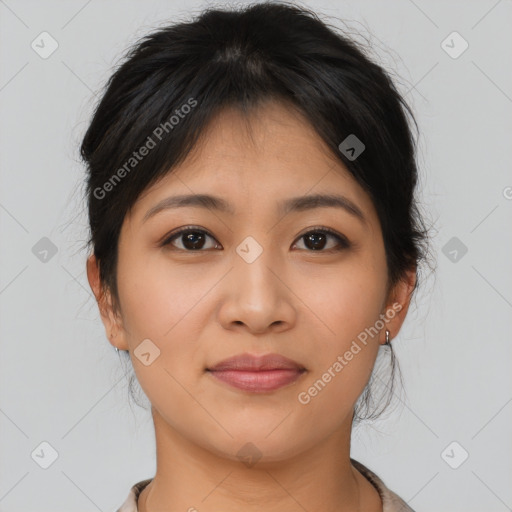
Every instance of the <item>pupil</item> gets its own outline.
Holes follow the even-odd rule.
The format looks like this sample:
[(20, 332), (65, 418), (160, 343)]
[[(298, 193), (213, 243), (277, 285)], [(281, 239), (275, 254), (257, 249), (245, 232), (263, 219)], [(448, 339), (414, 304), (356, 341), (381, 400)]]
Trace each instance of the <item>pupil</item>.
[[(322, 249), (325, 244), (325, 235), (321, 233), (317, 234), (311, 234), (307, 236), (307, 240), (312, 242), (314, 247), (310, 247), (314, 250)], [(317, 244), (320, 243), (320, 248)]]
[(202, 245), (201, 242), (204, 242), (204, 238), (202, 234), (203, 233), (195, 232), (191, 232), (185, 235), (185, 239), (184, 246), (188, 248), (195, 249), (201, 248)]

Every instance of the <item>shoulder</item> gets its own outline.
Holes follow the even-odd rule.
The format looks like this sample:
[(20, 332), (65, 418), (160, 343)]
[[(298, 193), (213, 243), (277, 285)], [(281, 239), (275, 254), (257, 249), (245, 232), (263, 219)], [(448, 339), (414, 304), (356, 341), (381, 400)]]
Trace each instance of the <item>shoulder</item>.
[(131, 488), (127, 498), (123, 503), (115, 512), (138, 512), (137, 501), (139, 496), (142, 491), (152, 480), (152, 478), (138, 482), (131, 487)]
[(382, 480), (373, 472), (363, 464), (351, 458), (352, 465), (362, 474), (364, 475), (377, 490), (381, 498), (383, 505), (383, 512), (414, 512), (414, 510), (400, 497), (386, 486)]

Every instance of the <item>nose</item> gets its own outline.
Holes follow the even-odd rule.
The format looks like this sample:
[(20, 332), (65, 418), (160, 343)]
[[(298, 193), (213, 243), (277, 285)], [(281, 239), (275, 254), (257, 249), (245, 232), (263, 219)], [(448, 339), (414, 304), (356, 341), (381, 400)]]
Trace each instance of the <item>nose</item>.
[(223, 281), (221, 305), (218, 311), (219, 321), (224, 328), (230, 330), (246, 330), (253, 334), (276, 333), (292, 328), (296, 321), (296, 310), (293, 304), (295, 297), (287, 280), (286, 271), (282, 263), (278, 265), (271, 251), (265, 251), (254, 261), (249, 263), (239, 256), (235, 255), (232, 269)]

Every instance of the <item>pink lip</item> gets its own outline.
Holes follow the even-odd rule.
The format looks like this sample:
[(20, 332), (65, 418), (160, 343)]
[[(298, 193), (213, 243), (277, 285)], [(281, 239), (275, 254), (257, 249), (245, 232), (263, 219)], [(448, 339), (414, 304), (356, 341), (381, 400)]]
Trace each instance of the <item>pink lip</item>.
[(253, 356), (249, 354), (242, 354), (223, 361), (206, 370), (214, 377), (236, 388), (248, 391), (259, 393), (271, 391), (278, 389), (295, 381), (305, 372), (305, 368), (298, 363), (292, 360), (278, 354), (270, 354), (262, 356)]

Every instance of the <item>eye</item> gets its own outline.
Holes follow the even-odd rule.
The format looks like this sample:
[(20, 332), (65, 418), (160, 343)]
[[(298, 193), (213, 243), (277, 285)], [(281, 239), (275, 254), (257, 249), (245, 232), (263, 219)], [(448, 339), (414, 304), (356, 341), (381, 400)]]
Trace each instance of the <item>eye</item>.
[[(349, 248), (351, 244), (345, 236), (335, 231), (328, 228), (315, 228), (300, 236), (298, 240), (304, 240), (306, 248), (312, 251), (328, 252), (328, 250), (338, 251)], [(332, 245), (325, 250), (327, 245), (327, 240), (330, 238), (335, 240), (334, 248)]]
[[(188, 252), (198, 252), (204, 249), (218, 249), (222, 247), (215, 239), (204, 230), (191, 226), (187, 226), (169, 235), (161, 244), (162, 247), (171, 245), (177, 249)], [(336, 251), (350, 248), (351, 244), (346, 237), (335, 231), (328, 228), (314, 228), (300, 236), (299, 240), (303, 239), (307, 250), (318, 252), (328, 252), (328, 250)], [(215, 242), (208, 247), (207, 240), (208, 238)], [(327, 242), (330, 239), (336, 242), (329, 247)], [(180, 243), (181, 247), (176, 245), (175, 240)]]
[[(217, 247), (221, 246), (217, 243), (209, 247), (205, 247), (205, 241), (209, 238), (213, 240), (216, 240), (207, 233), (207, 232), (201, 229), (195, 228), (192, 226), (188, 226), (177, 231), (173, 233), (164, 240), (161, 245), (164, 246), (172, 245), (178, 249), (190, 252), (195, 251), (199, 251), (203, 249), (219, 248)], [(173, 242), (176, 240), (181, 243), (181, 247), (176, 247)]]

